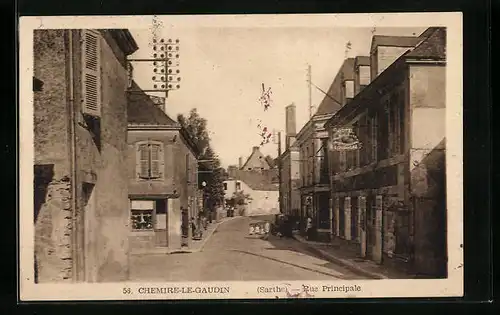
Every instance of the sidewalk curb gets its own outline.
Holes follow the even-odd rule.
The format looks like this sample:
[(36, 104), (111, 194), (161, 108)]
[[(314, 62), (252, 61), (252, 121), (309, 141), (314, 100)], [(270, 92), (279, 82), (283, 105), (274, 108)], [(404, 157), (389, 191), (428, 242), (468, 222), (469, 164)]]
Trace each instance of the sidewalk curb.
[(386, 276), (378, 273), (368, 271), (364, 269), (359, 267), (352, 263), (344, 259), (339, 258), (325, 251), (318, 248), (313, 245), (309, 244), (298, 238), (294, 234), (293, 238), (297, 241), (308, 246), (310, 250), (314, 251), (317, 254), (329, 261), (337, 264), (348, 269), (353, 272), (361, 275), (369, 277), (373, 279), (390, 279)]

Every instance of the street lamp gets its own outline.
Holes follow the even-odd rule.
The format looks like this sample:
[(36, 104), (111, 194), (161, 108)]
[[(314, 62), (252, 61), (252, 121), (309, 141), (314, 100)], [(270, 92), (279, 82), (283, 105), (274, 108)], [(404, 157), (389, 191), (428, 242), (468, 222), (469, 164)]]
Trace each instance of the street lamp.
[(201, 184), (202, 185), (203, 195), (203, 202), (204, 206), (203, 207), (205, 212), (206, 209), (206, 213), (209, 214), (209, 223), (212, 223), (212, 215), (211, 210), (208, 210), (207, 199), (206, 188), (207, 184), (204, 180)]

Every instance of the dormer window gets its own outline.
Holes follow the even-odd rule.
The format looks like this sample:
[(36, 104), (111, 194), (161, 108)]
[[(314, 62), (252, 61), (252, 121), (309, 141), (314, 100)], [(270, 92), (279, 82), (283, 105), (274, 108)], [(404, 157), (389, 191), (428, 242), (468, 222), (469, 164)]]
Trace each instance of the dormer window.
[(359, 81), (361, 86), (364, 86), (369, 85), (370, 81), (370, 67), (368, 66), (361, 66), (358, 68), (359, 74)]
[(345, 98), (348, 99), (352, 99), (354, 96), (354, 81), (352, 80), (347, 80), (345, 81), (344, 82), (345, 94)]

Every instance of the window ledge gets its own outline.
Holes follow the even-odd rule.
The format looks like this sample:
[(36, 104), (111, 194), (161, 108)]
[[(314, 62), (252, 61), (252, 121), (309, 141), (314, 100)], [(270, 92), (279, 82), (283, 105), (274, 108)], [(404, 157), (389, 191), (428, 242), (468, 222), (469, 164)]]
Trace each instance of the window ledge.
[(160, 182), (164, 181), (164, 178), (154, 178), (150, 179), (140, 178), (136, 178), (137, 182)]
[(134, 236), (154, 236), (155, 233), (154, 230), (133, 230), (131, 231), (133, 235)]

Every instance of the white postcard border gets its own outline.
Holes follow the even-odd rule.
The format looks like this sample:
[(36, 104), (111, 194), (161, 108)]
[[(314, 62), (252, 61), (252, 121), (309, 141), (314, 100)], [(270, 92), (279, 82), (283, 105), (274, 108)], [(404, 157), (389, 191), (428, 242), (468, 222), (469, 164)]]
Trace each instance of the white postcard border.
[[(463, 153), (462, 80), (462, 13), (420, 13), (305, 15), (300, 14), (280, 15), (246, 15), (224, 16), (211, 15), (188, 16), (157, 16), (165, 22), (165, 27), (366, 27), (424, 27), (429, 25), (447, 27), (446, 120), (446, 147), (447, 217), (448, 278), (427, 280), (330, 280), (320, 281), (200, 282), (85, 284), (34, 284), (33, 173), (34, 150), (33, 145), (33, 99), (32, 86), (33, 64), (33, 30), (38, 29), (72, 29), (84, 28), (90, 25), (94, 28), (122, 28), (147, 29), (151, 24), (152, 16), (93, 16), (65, 17), (21, 17), (19, 23), (19, 76), (19, 128), (20, 132), (19, 155), (20, 194), (19, 207), (19, 289), (21, 301), (50, 300), (193, 299), (241, 299), (286, 298), (290, 292), (305, 292), (303, 285), (319, 289), (304, 297), (328, 298), (427, 297), (463, 296)], [(268, 291), (259, 293), (259, 288), (270, 288), (274, 287), (289, 288), (279, 292)], [(331, 286), (338, 289), (324, 291), (324, 286)], [(219, 289), (215, 288), (229, 288), (229, 292)], [(352, 292), (344, 287), (354, 288)]]

